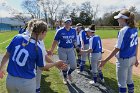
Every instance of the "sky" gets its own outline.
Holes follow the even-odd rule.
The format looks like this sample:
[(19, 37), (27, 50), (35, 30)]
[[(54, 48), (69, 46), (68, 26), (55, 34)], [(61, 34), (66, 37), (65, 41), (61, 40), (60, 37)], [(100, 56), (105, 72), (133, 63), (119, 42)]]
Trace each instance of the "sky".
[[(86, 1), (90, 1), (93, 6), (97, 5), (99, 6), (98, 11), (99, 9), (98, 13), (99, 18), (100, 17), (105, 13), (108, 11), (116, 11), (120, 10), (124, 8), (128, 8), (132, 6), (135, 6), (138, 12), (140, 12), (140, 0), (63, 0), (65, 3), (75, 5), (74, 3), (78, 4), (76, 5), (80, 5), (80, 4), (85, 2)], [(0, 17), (8, 17), (12, 15), (8, 13), (10, 12), (9, 11), (5, 9), (2, 5), (3, 2), (7, 3), (5, 4), (8, 5), (12, 10), (12, 8), (20, 12), (21, 10), (21, 12), (23, 11), (21, 7), (21, 4), (23, 0), (0, 0)]]

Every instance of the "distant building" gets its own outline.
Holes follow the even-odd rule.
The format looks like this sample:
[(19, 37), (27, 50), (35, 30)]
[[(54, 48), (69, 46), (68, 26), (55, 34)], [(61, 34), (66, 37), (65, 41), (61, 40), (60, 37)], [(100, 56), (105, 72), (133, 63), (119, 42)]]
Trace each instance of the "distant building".
[(21, 26), (24, 26), (24, 23), (16, 19), (9, 18), (5, 17), (7, 18), (0, 18), (0, 31), (14, 30), (19, 30)]

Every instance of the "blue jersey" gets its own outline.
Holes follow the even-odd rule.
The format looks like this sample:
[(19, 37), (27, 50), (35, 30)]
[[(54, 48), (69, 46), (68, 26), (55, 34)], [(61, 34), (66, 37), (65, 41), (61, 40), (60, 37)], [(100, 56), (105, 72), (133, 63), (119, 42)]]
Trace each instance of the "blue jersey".
[(74, 42), (76, 42), (76, 30), (72, 28), (71, 27), (69, 31), (68, 31), (64, 28), (66, 27), (63, 27), (57, 31), (54, 39), (55, 40), (59, 42), (58, 45), (59, 47), (66, 48), (73, 48), (74, 46)]
[(118, 58), (128, 58), (136, 55), (136, 49), (138, 42), (138, 32), (137, 28), (131, 28), (127, 26), (126, 26), (124, 27), (123, 27), (120, 31), (118, 35), (118, 39), (117, 43), (115, 47), (120, 49), (120, 50), (117, 55)]
[(26, 33), (26, 28), (20, 28), (19, 33), (20, 34), (24, 33), (25, 31)]
[(102, 52), (102, 45), (100, 37), (97, 35), (95, 35), (91, 37), (89, 41), (89, 49), (92, 49), (93, 50), (92, 53), (97, 53)]
[(84, 44), (89, 44), (89, 38), (87, 36), (85, 31), (83, 30), (81, 31), (80, 32), (80, 41), (83, 41)]
[(56, 31), (62, 27), (58, 26), (56, 27)]
[(44, 67), (45, 65), (45, 56), (43, 50), (42, 52), (42, 48), (38, 42), (36, 47), (35, 42), (35, 41), (36, 40), (32, 39), (31, 40), (27, 46), (25, 46), (24, 47), (23, 42), (24, 44), (28, 42), (30, 37), (28, 35), (24, 35), (20, 34), (16, 36), (15, 36), (13, 40), (11, 42), (7, 48), (7, 52), (11, 53), (10, 54), (9, 62), (8, 66), (7, 71), (10, 75), (17, 77), (29, 79), (34, 78), (36, 73), (36, 68), (35, 70), (36, 65), (40, 67)]

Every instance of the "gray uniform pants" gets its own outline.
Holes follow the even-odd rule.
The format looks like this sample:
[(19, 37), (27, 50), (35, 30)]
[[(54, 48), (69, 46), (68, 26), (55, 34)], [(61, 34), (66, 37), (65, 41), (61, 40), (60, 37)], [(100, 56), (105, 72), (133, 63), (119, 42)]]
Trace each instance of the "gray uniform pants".
[(6, 82), (6, 86), (8, 93), (36, 93), (36, 78), (31, 79), (27, 79), (16, 77), (9, 75), (8, 74)]
[(71, 69), (76, 69), (77, 65), (76, 62), (76, 58), (74, 50), (74, 48), (64, 48), (58, 47), (58, 51), (59, 59), (62, 60), (66, 61), (66, 64), (70, 64), (69, 65)]
[(39, 89), (40, 87), (41, 82), (41, 78), (42, 70), (39, 69), (39, 67), (37, 67), (36, 80), (36, 89)]
[[(89, 53), (83, 53), (81, 56), (81, 60), (86, 62), (87, 54)], [(84, 50), (90, 49), (89, 48), (89, 44), (85, 44), (84, 46)]]
[(126, 88), (127, 83), (128, 84), (132, 84), (133, 83), (132, 76), (132, 71), (133, 65), (134, 65), (136, 61), (136, 57), (135, 56), (133, 57), (125, 59), (119, 58), (118, 57), (116, 64), (116, 71), (118, 83), (118, 86), (122, 88)]
[(90, 54), (91, 58), (91, 63), (92, 71), (93, 75), (94, 73), (98, 73), (98, 70), (100, 70), (98, 66), (100, 62), (99, 60), (101, 60), (102, 56), (102, 54), (100, 53), (92, 53)]

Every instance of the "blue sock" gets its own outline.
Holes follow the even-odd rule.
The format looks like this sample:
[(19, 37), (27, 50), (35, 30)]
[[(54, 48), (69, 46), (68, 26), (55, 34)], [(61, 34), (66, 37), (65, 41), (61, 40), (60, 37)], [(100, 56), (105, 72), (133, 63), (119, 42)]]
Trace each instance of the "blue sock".
[(96, 84), (97, 81), (97, 73), (93, 73), (93, 79)]
[(67, 70), (62, 70), (64, 78), (67, 78)]
[(38, 88), (37, 90), (36, 88), (36, 93), (39, 93), (40, 92), (40, 88)]
[(81, 72), (84, 71), (85, 63), (85, 61), (81, 61), (80, 66), (80, 70)]
[(128, 93), (134, 93), (134, 84), (133, 83), (131, 84), (127, 84), (128, 89)]
[(71, 67), (68, 71), (68, 75), (69, 75), (76, 69), (71, 69)]
[(119, 87), (119, 93), (126, 93), (126, 88), (123, 88)]
[(101, 80), (103, 79), (103, 74), (101, 70), (100, 69), (98, 73)]
[(77, 65), (79, 68), (81, 61), (80, 59), (77, 59)]

